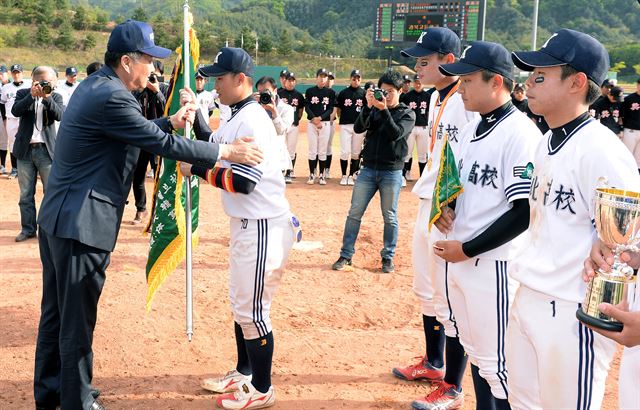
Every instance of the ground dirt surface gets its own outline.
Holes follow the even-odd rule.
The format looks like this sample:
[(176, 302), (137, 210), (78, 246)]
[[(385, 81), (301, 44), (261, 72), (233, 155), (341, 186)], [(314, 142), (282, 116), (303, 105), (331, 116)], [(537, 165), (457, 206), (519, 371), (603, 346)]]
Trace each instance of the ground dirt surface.
[[(339, 132), (335, 132), (332, 177), (326, 186), (306, 185), (308, 171), (305, 133), (300, 135), (295, 181), (285, 191), (292, 209), (302, 222), (304, 239), (322, 246), (311, 251), (293, 250), (288, 260), (287, 270), (272, 307), (275, 344), (273, 378), (277, 399), (275, 409), (408, 409), (412, 400), (431, 391), (430, 385), (400, 381), (391, 375), (392, 367), (411, 362), (424, 351), (421, 313), (412, 289), (411, 240), (419, 200), (410, 192), (413, 183), (402, 190), (399, 202), (399, 234), (395, 274), (381, 274), (382, 220), (377, 194), (364, 217), (354, 259), (355, 271), (335, 272), (329, 267), (338, 258), (346, 214), (350, 205), (351, 187), (339, 186)], [(129, 224), (136, 212), (131, 194), (100, 301), (94, 341), (94, 385), (102, 391), (101, 400), (108, 409), (213, 409), (215, 396), (200, 388), (201, 379), (221, 375), (235, 366), (235, 347), (232, 317), (228, 300), (227, 268), (229, 234), (228, 219), (222, 211), (219, 190), (203, 184), (201, 194), (200, 244), (193, 253), (194, 335), (190, 344), (185, 335), (185, 282), (183, 266), (167, 280), (156, 295), (151, 312), (145, 313), (145, 272), (148, 238), (140, 234), (142, 228)], [(33, 409), (33, 364), (41, 294), (41, 267), (36, 239), (17, 244), (13, 238), (19, 233), (18, 182), (0, 178), (0, 343), (0, 409)], [(618, 354), (608, 381), (603, 409), (617, 409)], [(469, 371), (464, 379), (465, 409), (476, 408)], [(147, 195), (151, 196), (152, 182), (147, 178)], [(43, 198), (40, 183), (36, 202)], [(414, 161), (413, 177), (417, 179), (417, 165)]]

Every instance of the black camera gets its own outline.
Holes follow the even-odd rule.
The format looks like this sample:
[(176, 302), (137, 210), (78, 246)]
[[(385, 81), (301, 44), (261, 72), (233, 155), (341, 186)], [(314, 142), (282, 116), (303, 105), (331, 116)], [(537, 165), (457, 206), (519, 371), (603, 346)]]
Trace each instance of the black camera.
[(267, 89), (259, 94), (259, 100), (260, 104), (267, 105), (272, 103), (272, 95)]
[(388, 92), (384, 90), (376, 87), (372, 89), (374, 98), (379, 101), (383, 101), (383, 99), (387, 96)]
[(148, 77), (148, 81), (151, 83), (155, 83), (154, 84), (158, 82), (158, 79), (155, 73), (153, 73)]
[(43, 92), (47, 95), (52, 93), (53, 89), (53, 88), (50, 82), (44, 80), (40, 80), (39, 83), (41, 87)]

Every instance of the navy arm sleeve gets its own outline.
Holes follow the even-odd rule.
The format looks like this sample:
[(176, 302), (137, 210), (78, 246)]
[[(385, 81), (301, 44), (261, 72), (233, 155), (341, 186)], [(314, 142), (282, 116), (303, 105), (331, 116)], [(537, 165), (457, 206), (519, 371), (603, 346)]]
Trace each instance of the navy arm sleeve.
[(529, 204), (528, 199), (514, 199), (512, 208), (500, 217), (482, 233), (475, 238), (462, 244), (462, 249), (465, 255), (471, 258), (496, 248), (510, 241), (519, 235), (527, 229), (529, 225)]

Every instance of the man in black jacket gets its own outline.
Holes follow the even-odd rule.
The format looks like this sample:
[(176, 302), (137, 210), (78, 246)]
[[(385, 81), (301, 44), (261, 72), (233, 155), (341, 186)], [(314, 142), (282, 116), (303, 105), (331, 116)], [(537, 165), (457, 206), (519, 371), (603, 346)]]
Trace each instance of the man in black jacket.
[(38, 220), (40, 253), (43, 269), (43, 293), (35, 356), (34, 393), (37, 409), (55, 409), (57, 405), (66, 410), (102, 410), (103, 406), (95, 400), (92, 390), (93, 333), (97, 318), (97, 306), (105, 280), (111, 253), (115, 247), (126, 199), (131, 186), (133, 170), (140, 148), (167, 158), (184, 161), (211, 168), (219, 159), (254, 165), (262, 160), (262, 151), (244, 141), (221, 145), (172, 136), (173, 129), (183, 127), (187, 119), (192, 120), (196, 107), (193, 100), (172, 116), (151, 121), (145, 119), (131, 91), (144, 88), (153, 69), (153, 58), (167, 58), (172, 51), (154, 45), (152, 28), (145, 23), (129, 20), (115, 27), (109, 38), (104, 66), (81, 83), (67, 106), (56, 143), (55, 156)]
[(389, 70), (378, 80), (378, 89), (370, 88), (365, 95), (367, 103), (355, 122), (354, 129), (356, 133), (366, 132), (362, 154), (362, 166), (354, 187), (351, 205), (345, 225), (342, 247), (339, 258), (331, 267), (335, 270), (343, 270), (352, 264), (351, 258), (355, 252), (355, 244), (360, 227), (362, 217), (370, 201), (378, 190), (380, 192), (381, 206), (384, 221), (383, 248), (381, 252), (383, 273), (390, 273), (394, 271), (393, 261), (398, 235), (397, 204), (402, 182), (402, 172), (407, 151), (407, 137), (415, 124), (415, 114), (409, 107), (399, 102), (403, 80), (401, 74)]
[(16, 135), (13, 151), (17, 159), (20, 170), (18, 177), (20, 192), (19, 204), (21, 219), (21, 232), (16, 236), (15, 241), (21, 242), (36, 236), (36, 215), (35, 192), (38, 174), (40, 175), (45, 193), (52, 162), (56, 137), (56, 131), (55, 122), (61, 120), (63, 109), (63, 97), (59, 94), (53, 92), (57, 81), (57, 75), (53, 68), (45, 66), (39, 66), (34, 69), (32, 76), (32, 85), (30, 89), (22, 89), (17, 92), (16, 99), (11, 111), (13, 115), (19, 119), (19, 125)]

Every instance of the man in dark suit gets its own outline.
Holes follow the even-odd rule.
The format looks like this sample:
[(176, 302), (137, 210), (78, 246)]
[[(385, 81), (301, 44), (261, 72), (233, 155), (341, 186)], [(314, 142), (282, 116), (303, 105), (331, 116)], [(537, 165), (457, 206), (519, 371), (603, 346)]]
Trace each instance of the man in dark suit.
[(152, 28), (145, 23), (129, 20), (116, 27), (110, 36), (105, 55), (105, 66), (80, 84), (66, 109), (56, 142), (55, 157), (38, 221), (39, 225), (40, 254), (43, 266), (43, 293), (35, 359), (34, 390), (37, 409), (53, 409), (57, 405), (66, 410), (104, 408), (92, 395), (92, 343), (97, 314), (97, 306), (122, 218), (126, 198), (131, 186), (133, 169), (140, 149), (168, 158), (212, 168), (218, 159), (255, 165), (262, 160), (262, 152), (245, 139), (236, 144), (219, 145), (203, 141), (193, 141), (172, 135), (171, 130), (183, 127), (186, 120), (193, 120), (196, 107), (191, 101), (173, 116), (150, 121), (145, 119), (131, 91), (144, 88), (153, 68), (153, 58), (167, 58), (172, 51), (154, 45)]
[(32, 85), (30, 89), (22, 89), (17, 92), (16, 99), (11, 111), (13, 115), (20, 120), (13, 151), (21, 171), (18, 175), (20, 194), (19, 204), (21, 219), (21, 232), (16, 236), (15, 241), (21, 242), (36, 236), (36, 216), (35, 193), (38, 173), (40, 175), (45, 193), (48, 178), (50, 173), (56, 138), (56, 132), (55, 121), (60, 121), (63, 111), (63, 99), (61, 95), (53, 92), (58, 76), (53, 68), (45, 66), (39, 66), (34, 69), (32, 75)]

